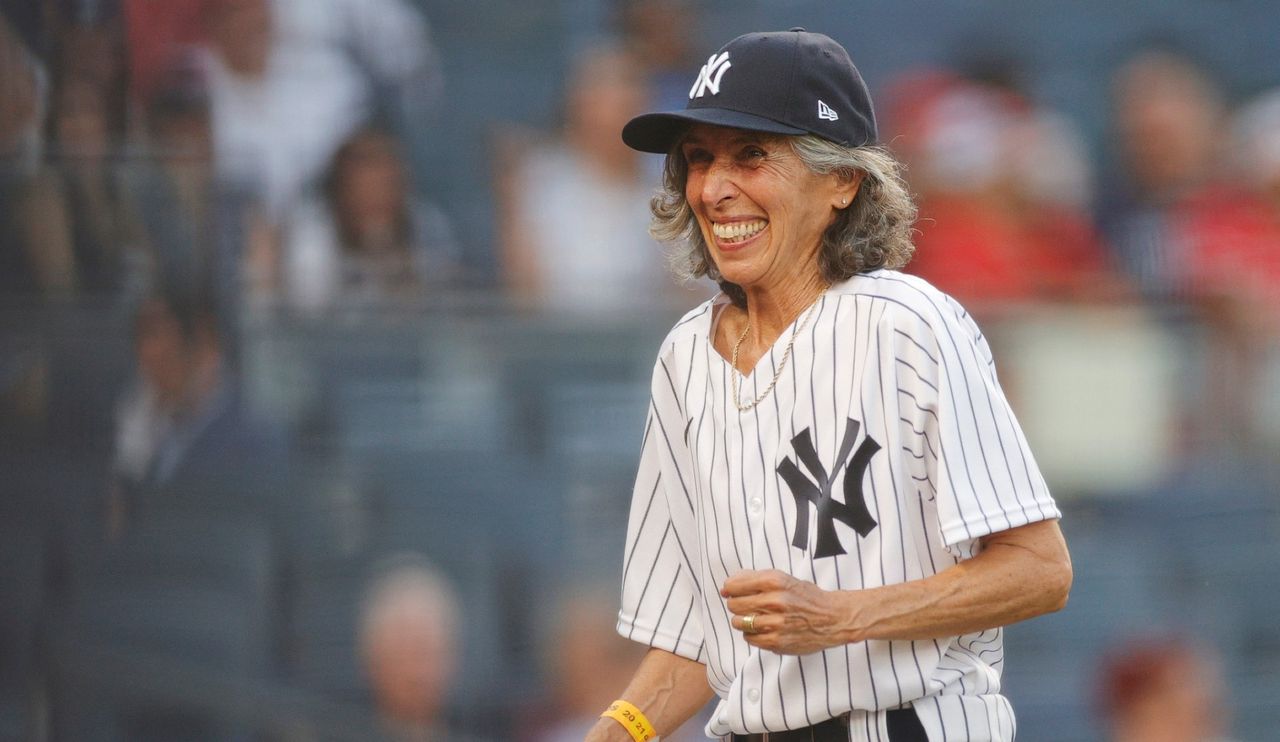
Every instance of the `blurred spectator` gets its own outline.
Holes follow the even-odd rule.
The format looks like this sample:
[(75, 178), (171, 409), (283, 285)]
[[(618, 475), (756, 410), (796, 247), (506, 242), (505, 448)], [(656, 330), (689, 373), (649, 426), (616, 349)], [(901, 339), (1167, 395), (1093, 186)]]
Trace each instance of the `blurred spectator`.
[[(134, 329), (135, 377), (119, 398), (106, 497), (70, 503), (56, 534), (59, 618), (52, 637), (75, 647), (68, 663), (84, 662), (77, 650), (122, 652), (143, 660), (171, 663), (199, 676), (264, 682), (278, 675), (284, 662), (280, 602), (290, 562), (283, 526), (288, 496), (283, 441), (249, 415), (238, 394), (227, 333), (208, 294), (165, 285), (143, 300), (136, 310)], [(173, 696), (154, 693), (65, 695), (56, 710), (66, 737), (144, 740), (246, 738), (223, 710), (211, 710), (187, 684), (175, 684)], [(97, 729), (98, 712), (107, 728)]]
[(127, 116), (127, 70), (124, 21), (118, 0), (55, 0), (53, 16), (57, 17), (59, 77), (79, 77), (93, 81), (106, 94), (104, 109), (111, 128), (112, 138), (118, 141), (122, 138)]
[(1109, 728), (1111, 742), (1226, 742), (1225, 734), (1229, 724), (1228, 713), (1223, 697), (1223, 683), (1217, 663), (1196, 646), (1178, 638), (1152, 638), (1133, 642), (1114, 651), (1102, 662), (1098, 686), (1099, 705)]
[(697, 60), (696, 31), (701, 27), (697, 10), (692, 0), (624, 0), (620, 3), (618, 23), (624, 44), (642, 66), (647, 77), (650, 97), (643, 110), (681, 110), (687, 103), (692, 71), (697, 69), (702, 60)]
[(1267, 448), (1262, 432), (1268, 429), (1270, 412), (1258, 406), (1257, 399), (1267, 394), (1268, 364), (1275, 365), (1274, 351), (1280, 335), (1280, 92), (1271, 92), (1242, 109), (1234, 121), (1234, 181), (1209, 184), (1184, 197), (1173, 233), (1175, 242), (1186, 250), (1182, 294), (1206, 326), (1207, 359), (1212, 363), (1202, 380), (1204, 406), (1194, 413), (1198, 425), (1210, 438), (1237, 446)]
[(153, 97), (165, 86), (168, 72), (208, 41), (205, 9), (210, 0), (121, 0), (127, 44), (127, 61), (130, 101), (145, 110), (151, 106)]
[(154, 272), (171, 280), (198, 281), (209, 276), (215, 248), (208, 244), (220, 225), (215, 223), (215, 180), (213, 176), (209, 103), (205, 84), (198, 69), (193, 66), (175, 63), (149, 100), (146, 110), (147, 135), (152, 156), (134, 164), (131, 182), (139, 222), (143, 225)]
[(966, 83), (958, 73), (946, 69), (925, 67), (904, 72), (889, 81), (883, 101), (876, 114), (882, 137), (906, 166), (913, 190), (920, 196), (927, 195), (929, 183), (919, 173), (925, 158), (924, 150), (933, 118), (930, 113), (942, 96)]
[[(695, 34), (701, 27), (700, 12), (695, 3), (688, 0), (624, 0), (619, 4), (617, 21), (623, 46), (632, 54), (641, 67), (649, 97), (641, 109), (648, 111), (680, 110), (688, 103), (692, 73), (705, 61), (697, 57), (702, 53)], [(662, 181), (663, 157), (640, 157), (640, 166), (646, 178), (656, 186)]]
[(555, 611), (545, 644), (549, 675), (550, 707), (547, 719), (534, 721), (543, 729), (529, 738), (534, 742), (565, 742), (582, 739), (608, 704), (620, 696), (630, 679), (631, 673), (643, 657), (644, 648), (616, 634), (617, 598), (616, 589), (598, 588), (581, 589), (579, 585), (559, 603)]
[(575, 59), (568, 83), (565, 127), (561, 138), (531, 147), (513, 165), (511, 157), (496, 157), (501, 170), (497, 174), (501, 210), (503, 270), (508, 288), (517, 297), (531, 300), (543, 306), (589, 314), (620, 307), (694, 303), (692, 292), (681, 290), (665, 272), (662, 248), (648, 235), (648, 201), (657, 184), (644, 175), (639, 155), (622, 144), (618, 133), (629, 118), (641, 111), (650, 94), (636, 58), (619, 48), (601, 46)]
[(412, 554), (397, 556), (385, 564), (369, 589), (361, 610), (358, 641), (365, 671), (368, 677), (377, 711), (389, 736), (398, 740), (446, 739), (442, 725), (442, 712), (450, 690), (458, 657), (460, 620), (458, 600), (448, 581), (422, 558)]
[(1193, 244), (1191, 273), (1198, 293), (1209, 292), (1234, 296), (1251, 305), (1254, 310), (1273, 315), (1280, 309), (1280, 88), (1261, 95), (1242, 108), (1235, 117), (1233, 131), (1235, 172), (1238, 180), (1229, 191), (1230, 198), (1222, 198), (1192, 212), (1188, 232)]
[(42, 6), (35, 3), (21, 3), (11, 1), (0, 4), (0, 99), (4, 104), (0, 109), (0, 168), (5, 171), (30, 170), (39, 158), (41, 127), (48, 83), (48, 68), (38, 49), (33, 48), (42, 38)]
[(229, 362), (226, 339), (218, 316), (208, 298), (171, 290), (150, 295), (139, 307), (135, 323), (136, 380), (119, 401), (112, 482), (106, 524), (110, 533), (119, 534), (138, 511), (179, 498), (189, 499), (215, 508), (237, 503), (272, 515), (282, 491), (284, 450), (280, 440), (250, 418), (241, 403)]
[(277, 220), (322, 173), (341, 144), (380, 107), (391, 112), (395, 121), (421, 125), (420, 118), (439, 89), (439, 68), (423, 16), (404, 0), (210, 0), (207, 7), (208, 35), (212, 51), (209, 60), (214, 149), (219, 174), (250, 187), (263, 200), (268, 218)]
[(305, 310), (317, 310), (339, 304), (402, 302), (423, 297), (429, 288), (441, 288), (457, 282), (460, 277), (459, 258), (448, 221), (439, 209), (414, 195), (400, 145), (386, 129), (370, 126), (358, 131), (337, 151), (317, 198), (309, 199), (292, 212), (283, 226), (281, 253), (278, 258), (279, 277), (266, 279), (266, 285), (279, 284), (289, 305)]
[(898, 107), (899, 122), (916, 140), (906, 143), (916, 167), (911, 178), (920, 195), (917, 252), (909, 268), (969, 306), (1002, 302), (1094, 298), (1107, 292), (1114, 282), (1105, 269), (1104, 252), (1085, 215), (1090, 181), (1083, 147), (1073, 127), (1063, 117), (1035, 107), (1012, 92), (987, 85), (938, 77), (932, 85), (916, 85), (917, 101)]
[(43, 37), (41, 6), (7, 0), (0, 4), (0, 293), (41, 293), (66, 289), (69, 275), (66, 256), (52, 255), (37, 249), (35, 215), (39, 212), (31, 206), (30, 179), (40, 161), (43, 142), (42, 132), (48, 95), (48, 67), (36, 49)]
[(211, 286), (222, 306), (235, 306), (239, 290), (242, 256), (259, 215), (250, 195), (218, 177), (213, 168), (210, 106), (205, 75), (193, 57), (177, 58), (157, 83), (144, 109), (148, 156), (130, 159), (125, 175), (135, 241), (130, 254), (134, 281), (156, 281), (167, 284)]
[[(599, 715), (611, 702), (621, 696), (646, 650), (643, 646), (627, 640), (616, 632), (618, 602), (617, 589), (611, 586), (574, 584), (557, 605), (544, 644), (548, 672), (549, 706), (532, 716), (528, 723), (537, 729), (533, 734), (520, 737), (529, 742), (577, 742), (598, 721)], [(669, 742), (693, 742), (706, 739), (702, 732), (706, 718), (690, 720), (678, 730), (662, 738)]]
[(51, 127), (53, 132), (50, 163), (33, 185), (32, 226), (30, 233), (47, 259), (61, 262), (60, 288), (91, 293), (103, 293), (119, 286), (127, 227), (122, 206), (124, 200), (115, 154), (122, 128), (111, 120), (108, 99), (112, 92), (95, 78), (76, 74), (62, 79), (54, 97)]
[(20, 240), (37, 288), (47, 293), (104, 293), (119, 286), (122, 246), (126, 239), (116, 155), (126, 133), (119, 27), (108, 9), (91, 14), (77, 3), (45, 7), (42, 17), (56, 34), (49, 44), (53, 56), (48, 121), (44, 122), (49, 143), (46, 160), (10, 202), (16, 224), (11, 239)]
[(1224, 110), (1220, 94), (1206, 72), (1185, 57), (1167, 50), (1151, 50), (1138, 54), (1115, 74), (1112, 91), (1119, 163), (1122, 168), (1100, 202), (1099, 223), (1119, 262), (1143, 292), (1158, 299), (1183, 296), (1189, 276), (1190, 249), (1182, 220), (1188, 206), (1213, 209), (1231, 199), (1210, 188), (1222, 176)]

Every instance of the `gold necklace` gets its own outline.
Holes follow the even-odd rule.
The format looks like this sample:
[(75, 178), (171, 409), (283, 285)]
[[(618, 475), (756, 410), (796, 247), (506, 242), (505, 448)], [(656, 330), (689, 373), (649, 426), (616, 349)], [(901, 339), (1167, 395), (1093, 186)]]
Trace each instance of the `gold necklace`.
[(734, 346), (731, 357), (732, 374), (731, 383), (735, 405), (740, 412), (746, 412), (752, 410), (761, 402), (765, 400), (775, 387), (790, 358), (796, 337), (803, 331), (818, 304), (816, 298), (806, 311), (801, 322), (792, 333), (780, 362), (768, 387), (754, 400), (744, 405), (740, 400), (739, 383), (739, 377), (743, 375), (738, 371), (737, 362), (740, 348), (750, 330), (751, 326), (749, 321)]

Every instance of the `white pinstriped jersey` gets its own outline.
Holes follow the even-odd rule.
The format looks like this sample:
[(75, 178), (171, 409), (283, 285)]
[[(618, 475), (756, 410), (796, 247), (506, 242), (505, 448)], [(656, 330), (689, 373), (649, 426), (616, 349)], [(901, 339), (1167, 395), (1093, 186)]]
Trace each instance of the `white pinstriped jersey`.
[[(712, 324), (723, 295), (688, 313), (670, 332), (655, 364), (649, 413), (628, 527), (619, 632), (627, 637), (706, 664), (709, 682), (721, 699), (705, 731), (711, 736), (800, 728), (851, 711), (852, 740), (886, 740), (883, 711), (913, 704), (932, 742), (1013, 740), (1014, 716), (999, 687), (1003, 656), (1001, 629), (926, 641), (866, 641), (796, 658), (752, 648), (730, 624), (730, 614), (718, 591), (728, 577), (744, 569), (778, 569), (829, 590), (870, 588), (927, 577), (973, 555), (981, 536), (1060, 516), (1000, 388), (989, 349), (976, 325), (956, 302), (918, 278), (883, 269), (834, 285), (819, 299), (773, 392), (751, 411), (739, 412), (731, 397), (731, 366), (711, 345)], [(754, 399), (773, 379), (797, 319), (739, 386), (743, 401)]]

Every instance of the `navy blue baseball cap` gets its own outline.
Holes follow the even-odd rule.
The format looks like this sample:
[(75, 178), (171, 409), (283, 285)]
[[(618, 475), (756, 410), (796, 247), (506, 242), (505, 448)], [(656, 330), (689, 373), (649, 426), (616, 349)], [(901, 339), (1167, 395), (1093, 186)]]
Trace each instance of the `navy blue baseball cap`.
[(877, 142), (875, 117), (868, 89), (845, 49), (828, 36), (796, 28), (789, 31), (752, 33), (737, 37), (710, 57), (694, 81), (685, 110), (650, 113), (635, 117), (623, 128), (622, 137), (627, 145), (639, 151), (665, 154), (689, 124), (702, 123), (786, 135), (812, 134), (844, 146), (852, 147)]

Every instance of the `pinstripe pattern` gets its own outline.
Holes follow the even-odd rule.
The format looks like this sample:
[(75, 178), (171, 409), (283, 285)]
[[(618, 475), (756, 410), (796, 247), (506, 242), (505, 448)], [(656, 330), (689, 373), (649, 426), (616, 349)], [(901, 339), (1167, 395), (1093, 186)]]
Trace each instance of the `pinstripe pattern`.
[[(729, 364), (711, 346), (710, 334), (720, 297), (693, 310), (672, 330), (659, 352), (628, 530), (619, 631), (627, 637), (707, 664), (708, 681), (722, 700), (706, 729), (711, 736), (799, 728), (851, 711), (851, 740), (886, 740), (883, 710), (913, 704), (931, 741), (1013, 740), (1014, 716), (999, 688), (1003, 654), (1001, 629), (940, 640), (862, 642), (803, 657), (786, 657), (754, 649), (733, 628), (718, 589), (729, 576), (743, 569), (778, 569), (828, 589), (863, 589), (927, 577), (972, 556), (982, 535), (1060, 516), (999, 386), (989, 348), (975, 324), (959, 305), (918, 278), (879, 270), (834, 286), (820, 299), (810, 323), (795, 341), (792, 361), (767, 401), (742, 414), (731, 400)], [(863, 537), (839, 521), (836, 530), (844, 555), (814, 557), (818, 510), (807, 506), (808, 545), (794, 547), (798, 502), (777, 470), (782, 460), (796, 457), (791, 440), (807, 430), (822, 466), (833, 467), (850, 425), (858, 425), (855, 446), (869, 436), (881, 448), (871, 455), (861, 484), (867, 511), (877, 525)], [(788, 329), (741, 384), (743, 396), (756, 395), (773, 377), (793, 328)], [(830, 491), (843, 494), (841, 470)]]

